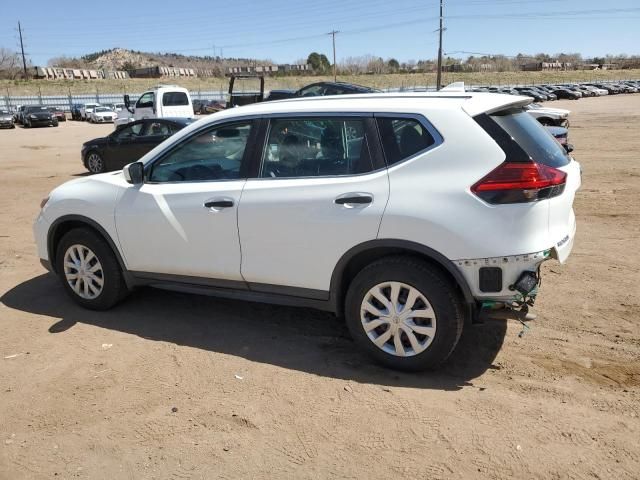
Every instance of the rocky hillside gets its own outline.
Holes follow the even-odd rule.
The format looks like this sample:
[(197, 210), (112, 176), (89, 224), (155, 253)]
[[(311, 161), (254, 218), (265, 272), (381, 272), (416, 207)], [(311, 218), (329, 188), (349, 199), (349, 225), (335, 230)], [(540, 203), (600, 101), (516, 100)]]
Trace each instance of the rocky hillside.
[[(64, 67), (116, 70), (127, 70), (144, 67), (155, 66), (167, 66), (211, 69), (220, 68), (222, 62), (219, 57), (205, 56), (189, 56), (173, 53), (153, 53), (136, 51), (120, 48), (114, 48), (74, 58), (63, 57), (51, 59), (48, 65)], [(260, 60), (237, 58), (224, 58), (224, 66), (236, 66), (253, 64), (268, 65), (273, 63), (268, 60)]]

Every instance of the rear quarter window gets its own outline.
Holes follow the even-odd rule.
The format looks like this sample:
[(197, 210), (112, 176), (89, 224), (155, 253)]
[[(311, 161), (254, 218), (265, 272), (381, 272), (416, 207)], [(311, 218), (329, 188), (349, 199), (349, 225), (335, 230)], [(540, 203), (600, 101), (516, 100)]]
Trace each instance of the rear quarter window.
[(186, 93), (182, 92), (165, 92), (162, 99), (163, 106), (184, 106), (189, 105), (188, 97)]
[(569, 164), (570, 158), (564, 149), (545, 128), (531, 115), (522, 109), (510, 109), (488, 115), (481, 115), (478, 122), (492, 137), (507, 154), (507, 161), (527, 161), (531, 160), (555, 168)]
[(391, 166), (433, 146), (436, 142), (435, 138), (423, 124), (416, 119), (410, 118), (390, 118), (382, 117), (377, 119), (378, 126), (385, 156), (388, 166)]

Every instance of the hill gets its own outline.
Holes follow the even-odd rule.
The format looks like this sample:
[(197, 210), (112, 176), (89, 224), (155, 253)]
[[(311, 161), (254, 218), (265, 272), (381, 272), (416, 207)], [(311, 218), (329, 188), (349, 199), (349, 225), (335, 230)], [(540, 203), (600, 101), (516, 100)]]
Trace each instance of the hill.
[(223, 62), (225, 67), (234, 66), (252, 65), (256, 63), (263, 65), (273, 65), (272, 61), (241, 58), (224, 58), (209, 56), (191, 56), (174, 53), (159, 53), (143, 52), (119, 48), (115, 48), (89, 54), (79, 57), (58, 57), (52, 58), (48, 61), (49, 65), (58, 67), (115, 70), (128, 70), (138, 68), (154, 66), (163, 66), (211, 69), (221, 69)]

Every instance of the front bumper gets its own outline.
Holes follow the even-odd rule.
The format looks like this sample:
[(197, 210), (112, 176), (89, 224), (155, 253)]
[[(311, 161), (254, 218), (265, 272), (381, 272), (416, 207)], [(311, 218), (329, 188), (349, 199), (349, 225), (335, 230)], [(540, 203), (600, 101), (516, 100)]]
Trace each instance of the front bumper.
[(29, 124), (32, 126), (51, 126), (54, 124), (54, 120), (52, 119), (41, 120), (29, 119)]
[(37, 248), (37, 252), (41, 263), (45, 262), (50, 265), (47, 241), (48, 233), (50, 227), (50, 223), (43, 215), (41, 211), (33, 224), (33, 233)]

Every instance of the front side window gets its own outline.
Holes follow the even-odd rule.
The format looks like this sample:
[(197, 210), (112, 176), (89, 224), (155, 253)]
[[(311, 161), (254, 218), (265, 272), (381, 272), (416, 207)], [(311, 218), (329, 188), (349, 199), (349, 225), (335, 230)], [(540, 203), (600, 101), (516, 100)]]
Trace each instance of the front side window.
[(387, 164), (390, 166), (410, 157), (421, 151), (426, 149), (435, 144), (435, 140), (429, 131), (418, 120), (410, 118), (383, 118), (377, 119), (379, 129)]
[(317, 84), (319, 85), (312, 85), (300, 90), (299, 95), (300, 96), (304, 97), (317, 96), (322, 96), (324, 93), (325, 89), (325, 85), (321, 84)]
[(173, 182), (236, 179), (240, 178), (240, 168), (252, 126), (251, 121), (219, 126), (207, 131), (198, 133), (191, 137), (153, 165), (149, 178), (149, 182)]
[(162, 97), (162, 102), (163, 106), (184, 106), (189, 105), (187, 94), (183, 92), (165, 92)]
[(136, 108), (152, 108), (154, 103), (154, 94), (151, 92), (150, 92), (143, 94), (138, 100), (136, 106)]
[(153, 121), (149, 123), (145, 136), (168, 136), (172, 134), (171, 130), (168, 124), (158, 121)]
[(345, 175), (370, 172), (373, 168), (365, 131), (365, 120), (361, 118), (320, 118), (292, 118), (272, 120), (262, 161), (260, 176), (264, 178), (274, 178), (283, 177), (288, 178)]
[(136, 123), (123, 127), (116, 131), (113, 135), (115, 140), (120, 141), (134, 138), (139, 136), (143, 129), (143, 123)]

